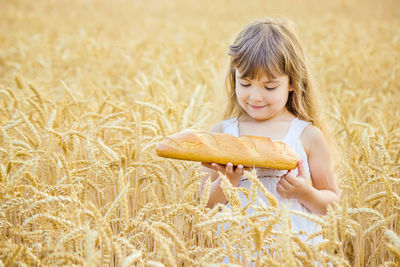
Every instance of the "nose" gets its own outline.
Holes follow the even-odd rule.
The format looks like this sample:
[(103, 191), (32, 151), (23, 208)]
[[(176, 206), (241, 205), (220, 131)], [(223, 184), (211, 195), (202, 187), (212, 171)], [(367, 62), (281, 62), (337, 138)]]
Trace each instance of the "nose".
[(264, 91), (261, 89), (257, 87), (259, 86), (252, 86), (250, 94), (250, 99), (252, 103), (256, 103), (262, 101), (263, 99), (262, 92)]

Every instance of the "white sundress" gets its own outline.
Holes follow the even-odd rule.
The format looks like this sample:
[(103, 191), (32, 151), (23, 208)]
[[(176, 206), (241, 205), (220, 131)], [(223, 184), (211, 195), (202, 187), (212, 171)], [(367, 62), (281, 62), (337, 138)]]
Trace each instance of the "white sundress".
[[(282, 197), (276, 192), (276, 188), (281, 176), (287, 173), (287, 170), (277, 170), (260, 168), (256, 168), (258, 178), (259, 178), (268, 191), (274, 195), (279, 203), (283, 203), (289, 207), (287, 208), (309, 213), (311, 213), (302, 204), (295, 199), (287, 199)], [(282, 141), (294, 149), (299, 159), (303, 159), (305, 170), (309, 177), (311, 177), (308, 164), (307, 155), (301, 142), (300, 137), (305, 127), (311, 123), (295, 118), (291, 123), (287, 133), (283, 139), (273, 141)], [(292, 214), (290, 215), (293, 232), (304, 231), (309, 235), (316, 232), (320, 232), (321, 228), (317, 223), (312, 222), (305, 218)], [(222, 131), (238, 138), (239, 134), (238, 120), (235, 118), (222, 121)], [(246, 188), (250, 190), (251, 182), (244, 177), (243, 176), (238, 186)], [(323, 240), (321, 235), (307, 241), (310, 244), (316, 244)], [(243, 206), (247, 204), (248, 200), (242, 193), (239, 193)], [(268, 202), (263, 195), (259, 194), (260, 197), (268, 206)], [(297, 168), (291, 172), (297, 177), (298, 172)], [(299, 234), (299, 236), (302, 240), (306, 240), (306, 236)], [(230, 207), (229, 202), (227, 205)]]

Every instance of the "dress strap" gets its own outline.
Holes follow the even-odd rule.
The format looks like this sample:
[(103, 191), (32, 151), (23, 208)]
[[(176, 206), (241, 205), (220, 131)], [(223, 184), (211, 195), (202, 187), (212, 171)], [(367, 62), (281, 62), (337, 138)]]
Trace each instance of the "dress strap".
[(295, 140), (299, 139), (303, 131), (307, 125), (311, 124), (311, 123), (306, 121), (295, 118), (292, 122), (286, 137), (284, 138), (287, 139)]

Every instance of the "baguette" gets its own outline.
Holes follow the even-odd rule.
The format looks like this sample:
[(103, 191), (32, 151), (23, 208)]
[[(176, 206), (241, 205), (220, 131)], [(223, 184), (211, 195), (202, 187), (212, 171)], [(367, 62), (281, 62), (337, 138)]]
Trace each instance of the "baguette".
[(156, 147), (156, 151), (157, 155), (163, 157), (183, 160), (198, 161), (206, 163), (213, 163), (226, 164), (230, 162), (234, 165), (240, 165), (251, 167), (256, 167), (285, 170), (295, 169), (297, 166), (298, 159), (294, 150), (283, 142), (273, 141), (270, 138), (244, 135), (237, 138), (232, 135), (225, 133), (203, 132), (181, 132), (164, 138)]

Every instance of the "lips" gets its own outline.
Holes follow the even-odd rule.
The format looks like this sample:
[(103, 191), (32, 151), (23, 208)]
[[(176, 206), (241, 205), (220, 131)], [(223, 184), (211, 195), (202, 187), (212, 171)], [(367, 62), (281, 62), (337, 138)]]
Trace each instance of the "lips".
[(257, 109), (255, 110), (261, 109), (267, 106), (265, 105), (260, 106), (254, 105), (249, 104), (249, 106), (253, 109)]

